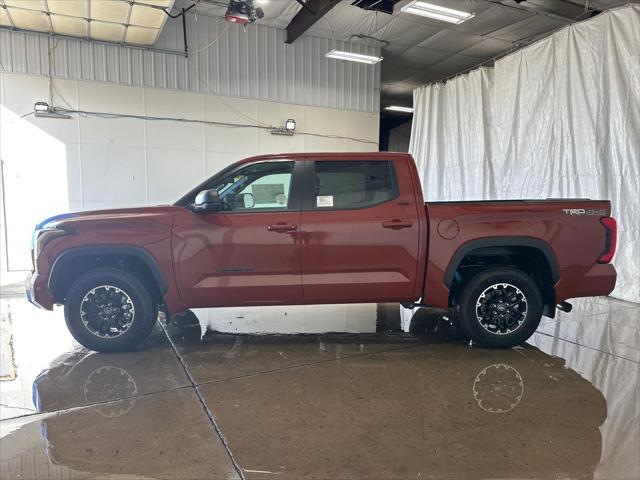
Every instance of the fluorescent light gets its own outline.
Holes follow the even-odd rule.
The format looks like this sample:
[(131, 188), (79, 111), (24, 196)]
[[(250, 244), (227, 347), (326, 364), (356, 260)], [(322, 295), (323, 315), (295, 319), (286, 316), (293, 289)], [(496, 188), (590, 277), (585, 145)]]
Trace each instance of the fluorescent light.
[(423, 16), (451, 23), (459, 24), (474, 17), (476, 14), (467, 12), (456, 10), (432, 4), (418, 0), (414, 0), (401, 8), (402, 12)]
[(389, 106), (385, 108), (387, 109), (386, 110), (401, 112), (408, 113), (413, 113), (414, 109), (412, 107), (396, 106)]
[(336, 50), (334, 49), (324, 55), (328, 58), (350, 61), (369, 64), (375, 64), (381, 61), (383, 57), (373, 56), (367, 55), (344, 51)]

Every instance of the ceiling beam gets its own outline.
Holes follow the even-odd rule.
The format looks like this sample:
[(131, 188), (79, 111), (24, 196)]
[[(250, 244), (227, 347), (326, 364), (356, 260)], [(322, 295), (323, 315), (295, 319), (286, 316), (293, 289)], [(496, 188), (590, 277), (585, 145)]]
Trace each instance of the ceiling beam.
[(303, 6), (291, 21), (287, 27), (287, 36), (286, 43), (292, 43), (342, 0), (296, 0)]

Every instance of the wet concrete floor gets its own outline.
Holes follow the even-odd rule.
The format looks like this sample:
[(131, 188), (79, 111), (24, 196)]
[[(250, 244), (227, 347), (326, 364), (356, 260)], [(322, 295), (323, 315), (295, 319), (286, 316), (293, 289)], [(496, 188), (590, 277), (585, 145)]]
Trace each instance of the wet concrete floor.
[(1, 479), (120, 479), (124, 478), (191, 479), (278, 479), (569, 478), (640, 479), (640, 306), (607, 298), (576, 300), (573, 313), (544, 320), (528, 345), (505, 351), (473, 348), (448, 324), (440, 323), (425, 336), (402, 334), (267, 336), (209, 334), (200, 339), (200, 327), (185, 316), (180, 325), (158, 326), (136, 353), (100, 354), (79, 348), (66, 330), (61, 310), (51, 313), (32, 308), (19, 294), (1, 298), (0, 469)]

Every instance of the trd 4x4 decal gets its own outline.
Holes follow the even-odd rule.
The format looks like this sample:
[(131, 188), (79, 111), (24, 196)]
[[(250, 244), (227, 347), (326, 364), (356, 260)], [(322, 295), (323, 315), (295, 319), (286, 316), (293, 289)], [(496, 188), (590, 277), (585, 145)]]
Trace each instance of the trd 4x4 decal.
[(574, 209), (561, 209), (566, 215), (577, 216), (606, 216), (606, 213), (604, 209), (589, 209), (578, 208)]

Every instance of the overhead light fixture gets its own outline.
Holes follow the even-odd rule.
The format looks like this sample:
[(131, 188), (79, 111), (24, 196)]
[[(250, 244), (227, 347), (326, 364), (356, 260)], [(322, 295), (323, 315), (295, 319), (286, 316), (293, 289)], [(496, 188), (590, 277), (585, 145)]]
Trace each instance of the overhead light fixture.
[(285, 124), (285, 129), (290, 132), (292, 133), (294, 132), (296, 127), (296, 123), (294, 119), (288, 119)]
[(51, 106), (47, 102), (39, 101), (34, 104), (34, 111), (36, 117), (49, 118), (66, 119), (70, 119), (72, 117), (67, 114), (58, 112), (56, 108)]
[(408, 113), (413, 113), (414, 111), (415, 110), (411, 107), (397, 106), (390, 106), (386, 107), (386, 110), (399, 112)]
[(476, 14), (467, 12), (456, 10), (432, 4), (419, 0), (414, 0), (401, 8), (402, 12), (408, 13), (431, 18), (455, 24), (459, 24), (474, 17)]
[(383, 58), (378, 56), (374, 56), (361, 54), (345, 51), (337, 50), (335, 49), (330, 51), (324, 55), (328, 58), (331, 58), (339, 60), (351, 61), (356, 62), (368, 64), (375, 64), (381, 61)]

